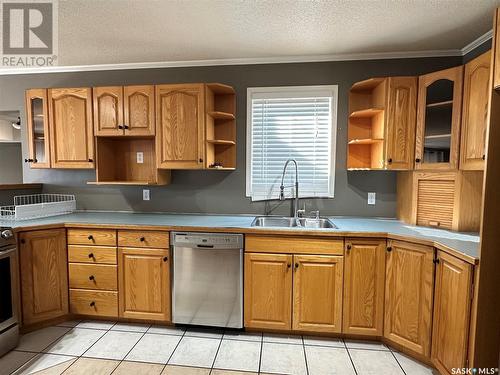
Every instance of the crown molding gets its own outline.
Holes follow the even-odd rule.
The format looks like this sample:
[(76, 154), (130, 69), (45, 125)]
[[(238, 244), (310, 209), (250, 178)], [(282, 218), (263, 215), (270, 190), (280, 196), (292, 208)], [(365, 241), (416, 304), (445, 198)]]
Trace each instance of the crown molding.
[(7, 75), (18, 75), (56, 73), (125, 70), (193, 67), (212, 66), (247, 65), (270, 64), (293, 63), (331, 62), (340, 61), (378, 60), (391, 59), (423, 58), (432, 57), (460, 57), (465, 55), (486, 41), (492, 38), (492, 29), (461, 49), (436, 50), (418, 51), (394, 52), (368, 53), (340, 54), (293, 56), (284, 56), (272, 57), (196, 60), (154, 62), (132, 63), (65, 66), (40, 67), (32, 68), (8, 68), (0, 69), (0, 76)]
[(490, 30), (484, 34), (462, 48), (461, 51), (462, 56), (466, 55), (467, 54), (479, 46), (493, 37), (493, 30)]

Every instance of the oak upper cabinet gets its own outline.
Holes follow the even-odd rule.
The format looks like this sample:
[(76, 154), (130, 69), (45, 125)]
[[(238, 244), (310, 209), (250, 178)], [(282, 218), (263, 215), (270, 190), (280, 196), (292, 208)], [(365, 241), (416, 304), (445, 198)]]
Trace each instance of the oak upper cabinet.
[(442, 374), (447, 373), (452, 374), (452, 368), (462, 368), (467, 367), (467, 360), (468, 338), (472, 291), (472, 265), (439, 250), (437, 256), (434, 307), (432, 343), (432, 362)]
[(293, 299), (293, 317), (292, 330), (321, 332), (340, 333), (342, 329), (342, 299), (343, 277), (343, 256), (312, 255), (293, 255), (294, 266)]
[(28, 146), (29, 156), (25, 158), (25, 162), (29, 162), (31, 168), (50, 168), (49, 126), (47, 95), (47, 89), (31, 89), (26, 91), (26, 109)]
[(92, 114), (92, 97), (90, 88), (65, 88), (61, 89), (48, 89), (49, 111), (50, 146), (51, 152), (51, 167), (56, 168), (91, 169), (95, 167), (94, 160), (94, 140)]
[(66, 237), (65, 229), (52, 229), (23, 232), (19, 235), (20, 249), (20, 266), (23, 324), (27, 325), (59, 317), (68, 314), (68, 287), (67, 264)]
[(156, 151), (158, 168), (171, 169), (198, 169), (203, 168), (204, 149), (205, 97), (203, 84), (180, 84), (176, 85), (156, 85)]
[(291, 310), (292, 300), (292, 255), (286, 254), (267, 254), (245, 253), (245, 260), (244, 285), (244, 315), (245, 327), (270, 329), (287, 330), (291, 329), (292, 314)]
[(95, 132), (96, 136), (155, 136), (154, 85), (143, 85), (141, 86), (127, 86), (95, 87), (93, 90), (94, 118)]
[(384, 328), (384, 337), (389, 340), (423, 356), (430, 356), (431, 338), (434, 265), (434, 248), (405, 242), (389, 240), (386, 255), (385, 311)]
[(416, 141), (415, 158), (415, 169), (435, 170), (452, 169), (457, 169), (458, 163), (460, 136), (463, 66), (453, 68), (431, 73), (419, 77)]
[(389, 77), (388, 104), (388, 114), (386, 140), (386, 163), (387, 169), (398, 170), (412, 170), (414, 163), (415, 141), (416, 113), (417, 81), (417, 77)]
[(464, 72), (464, 83), (461, 136), (460, 157), (460, 169), (467, 170), (484, 170), (485, 149), (488, 105), (491, 51), (488, 51), (466, 64)]
[(376, 336), (382, 336), (383, 332), (384, 308), (385, 264), (386, 240), (347, 238), (345, 248), (344, 306), (343, 311), (343, 333)]
[(494, 32), (493, 39), (493, 43), (492, 49), (493, 47), (494, 54), (492, 58), (493, 64), (493, 75), (492, 73), (493, 81), (493, 89), (500, 87), (500, 31), (499, 33), (500, 27), (500, 9), (498, 8), (494, 12), (493, 31)]
[(171, 314), (170, 301), (170, 282), (169, 249), (118, 248), (118, 279), (119, 301), (119, 316), (125, 318), (142, 319), (162, 321), (170, 321)]

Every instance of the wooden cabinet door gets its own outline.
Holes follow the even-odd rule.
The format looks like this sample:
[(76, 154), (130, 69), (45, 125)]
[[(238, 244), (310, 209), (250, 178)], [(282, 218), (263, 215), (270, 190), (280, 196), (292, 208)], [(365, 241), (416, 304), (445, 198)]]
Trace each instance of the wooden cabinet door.
[(124, 130), (123, 129), (124, 122), (123, 115), (123, 88), (120, 86), (114, 86), (110, 87), (97, 87), (93, 88), (93, 106), (94, 116), (95, 136), (112, 136), (123, 135)]
[(384, 329), (384, 337), (420, 355), (429, 356), (431, 343), (431, 322), (433, 295), (434, 257), (434, 251), (432, 247), (391, 240), (388, 244), (386, 256), (385, 312)]
[(291, 330), (292, 288), (292, 255), (280, 254), (268, 254), (246, 253), (245, 258), (244, 285), (244, 315), (245, 327), (250, 328), (266, 328), (278, 330)]
[(204, 84), (181, 84), (179, 85), (162, 85), (156, 86), (156, 126), (157, 130), (156, 143), (157, 164), (159, 168), (172, 169), (198, 169), (203, 168), (204, 138)]
[(126, 86), (123, 88), (124, 98), (124, 121), (125, 135), (136, 136), (151, 136), (155, 135), (155, 119), (154, 96), (154, 85), (144, 85), (142, 86)]
[(484, 170), (485, 149), (489, 91), (490, 64), (491, 56), (491, 51), (488, 51), (466, 64), (464, 72), (464, 87), (462, 117), (461, 142), (460, 151), (460, 169), (467, 170)]
[(500, 10), (498, 7), (495, 11), (493, 23), (493, 30), (495, 34), (493, 36), (492, 46), (494, 53), (492, 60), (493, 64), (493, 75), (492, 73), (493, 81), (493, 89), (500, 87)]
[(94, 160), (94, 142), (92, 114), (92, 97), (90, 88), (68, 88), (66, 89), (49, 89), (48, 93), (49, 97), (49, 119), (51, 158), (52, 168), (60, 168), (91, 169), (95, 167)]
[(29, 157), (24, 160), (30, 163), (30, 168), (50, 168), (49, 128), (48, 108), (47, 99), (47, 89), (31, 89), (26, 91), (26, 110)]
[(293, 330), (320, 332), (340, 333), (342, 328), (342, 303), (343, 281), (343, 256), (305, 255), (294, 255), (293, 312), (293, 321), (292, 326)]
[(66, 239), (64, 229), (49, 229), (21, 233), (19, 237), (20, 243), (20, 268), (23, 324), (27, 325), (59, 317), (68, 314), (68, 285)]
[(466, 368), (471, 303), (472, 287), (472, 266), (465, 262), (439, 250), (437, 259), (434, 306), (432, 342), (432, 361), (441, 373), (452, 373), (452, 368)]
[(428, 74), (419, 77), (418, 89), (417, 120), (415, 155), (415, 169), (430, 170), (438, 170), (457, 169), (460, 138), (463, 70), (463, 66), (460, 66)]
[(412, 170), (414, 164), (416, 113), (417, 77), (391, 77), (389, 81), (388, 110), (386, 145), (386, 163), (387, 169), (400, 170)]
[(165, 249), (151, 249), (119, 248), (118, 268), (119, 316), (126, 318), (143, 319), (165, 321), (170, 321), (171, 317), (169, 250)]
[(386, 240), (346, 238), (343, 316), (343, 333), (377, 336), (383, 336), (385, 271), (385, 256)]

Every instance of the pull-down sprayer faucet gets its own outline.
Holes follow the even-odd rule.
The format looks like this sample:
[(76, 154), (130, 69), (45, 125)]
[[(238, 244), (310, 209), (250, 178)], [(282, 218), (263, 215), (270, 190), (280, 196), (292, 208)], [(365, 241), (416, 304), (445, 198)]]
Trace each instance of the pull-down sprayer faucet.
[[(291, 209), (290, 216), (298, 219), (299, 196), (298, 169), (298, 165), (296, 159), (288, 159), (285, 164), (283, 170), (281, 178), (280, 192), (279, 201), (285, 201), (284, 188), (294, 188), (295, 198), (291, 202)], [(286, 174), (287, 166), (291, 162), (295, 164), (295, 184), (293, 185), (284, 186), (284, 179)]]

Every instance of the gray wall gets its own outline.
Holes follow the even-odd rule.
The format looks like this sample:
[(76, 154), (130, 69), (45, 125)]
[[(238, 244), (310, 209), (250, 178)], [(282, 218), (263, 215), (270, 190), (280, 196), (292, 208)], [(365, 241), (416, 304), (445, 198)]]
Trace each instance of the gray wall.
[(22, 156), (21, 143), (0, 143), (0, 184), (19, 183), (23, 183), (22, 166)]
[[(112, 71), (6, 76), (0, 76), (0, 110), (21, 109), (24, 124), (24, 89), (39, 87), (68, 87), (110, 85), (197, 82), (221, 82), (234, 86), (237, 93), (237, 170), (233, 172), (207, 171), (173, 171), (173, 184), (167, 186), (150, 188), (152, 201), (142, 202), (142, 187), (104, 187), (88, 186), (85, 182), (95, 180), (95, 172), (80, 170), (34, 170), (24, 167), (24, 182), (44, 182), (44, 192), (75, 192), (80, 209), (221, 213), (249, 213), (262, 214), (268, 204), (263, 202), (253, 203), (245, 197), (246, 113), (246, 87), (339, 84), (338, 125), (336, 159), (335, 198), (307, 200), (308, 209), (320, 209), (324, 215), (353, 215), (395, 217), (396, 211), (396, 172), (346, 172), (346, 154), (348, 91), (352, 83), (371, 77), (397, 75), (417, 75), (462, 64), (462, 57), (443, 58), (399, 59), (360, 61), (226, 66)], [(289, 213), (288, 203), (275, 208), (277, 202), (272, 201), (273, 213)], [(377, 192), (377, 204), (369, 207), (366, 202), (368, 192)], [(23, 138), (23, 153), (27, 152), (25, 134)]]

